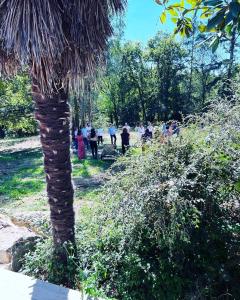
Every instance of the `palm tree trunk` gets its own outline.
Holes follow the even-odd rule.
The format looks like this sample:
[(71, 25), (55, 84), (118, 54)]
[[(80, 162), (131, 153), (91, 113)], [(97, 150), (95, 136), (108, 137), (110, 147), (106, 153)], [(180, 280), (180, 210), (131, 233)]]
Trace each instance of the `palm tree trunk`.
[(70, 131), (69, 127), (70, 119), (70, 112), (67, 99), (67, 93), (61, 88), (55, 88), (52, 94), (48, 96), (41, 93), (37, 83), (34, 79), (32, 89), (36, 107), (36, 118), (39, 122), (40, 136), (44, 158), (44, 166), (46, 175), (48, 199), (50, 208), (53, 238), (55, 249), (61, 248), (66, 241), (75, 244), (74, 220), (73, 199), (73, 187), (71, 179), (71, 170), (72, 172), (70, 157)]

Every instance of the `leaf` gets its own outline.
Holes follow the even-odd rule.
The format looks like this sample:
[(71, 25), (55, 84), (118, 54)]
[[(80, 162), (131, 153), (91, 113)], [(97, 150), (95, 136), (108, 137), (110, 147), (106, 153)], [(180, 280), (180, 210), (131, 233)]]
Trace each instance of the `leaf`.
[(205, 0), (207, 1), (203, 1), (203, 4), (206, 6), (217, 6), (222, 5), (223, 2), (218, 0)]
[(176, 24), (178, 22), (178, 18), (174, 17), (173, 18), (172, 16), (171, 21)]
[(173, 16), (178, 16), (178, 14), (176, 10), (174, 8), (170, 7), (168, 9), (169, 13)]
[(218, 48), (220, 40), (219, 37), (215, 37), (210, 44), (210, 46), (212, 49), (213, 54), (215, 51), (216, 53), (217, 48)]
[(202, 24), (198, 26), (198, 28), (201, 33), (206, 32), (206, 28), (207, 29), (206, 25)]
[(229, 6), (229, 10), (230, 12), (234, 18), (238, 18), (240, 11), (240, 4), (236, 2), (231, 2)]
[(161, 14), (160, 19), (160, 20), (163, 25), (166, 21), (166, 12), (165, 11)]
[(225, 9), (223, 9), (219, 11), (214, 17), (209, 20), (207, 26), (207, 30), (211, 30), (211, 29), (216, 27), (218, 25), (224, 21), (225, 11)]
[(232, 24), (228, 24), (225, 29), (226, 33), (230, 36), (231, 36), (231, 34), (233, 26)]
[(194, 8), (200, 4), (201, 4), (201, 1), (199, 0), (187, 0), (185, 1), (193, 7), (191, 8)]
[(240, 192), (240, 179), (235, 185), (235, 189), (239, 192)]
[(225, 20), (225, 24), (227, 25), (233, 21), (233, 14), (232, 16), (231, 12), (229, 12), (226, 17)]

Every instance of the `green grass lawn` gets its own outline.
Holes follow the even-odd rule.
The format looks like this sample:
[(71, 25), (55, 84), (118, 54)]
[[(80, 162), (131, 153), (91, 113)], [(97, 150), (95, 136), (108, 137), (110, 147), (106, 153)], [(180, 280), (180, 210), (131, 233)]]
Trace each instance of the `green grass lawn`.
[[(47, 199), (45, 189), (46, 185), (43, 164), (43, 159), (39, 143), (36, 142), (37, 138), (34, 139), (35, 147), (31, 147), (29, 143), (30, 140), (32, 145), (32, 138), (28, 139), (18, 139), (4, 140), (4, 147), (1, 143), (0, 154), (0, 211), (8, 213), (22, 212), (43, 211), (49, 210), (48, 209)], [(72, 154), (73, 174), (73, 179), (88, 178), (102, 174), (111, 166), (111, 162), (90, 159), (92, 158), (89, 154), (86, 160), (79, 161), (76, 154)], [(97, 201), (100, 189), (95, 187), (82, 190), (77, 189), (75, 192), (75, 205), (78, 207), (83, 205), (83, 204)]]
[(0, 179), (0, 197), (3, 199), (1, 204), (4, 205), (9, 201), (21, 199), (24, 196), (28, 196), (40, 192), (44, 187), (44, 176), (42, 156), (41, 152), (38, 150), (32, 150), (30, 151), (26, 150), (22, 151), (10, 153), (0, 153), (0, 171), (2, 175)]
[(90, 158), (80, 161), (79, 160), (75, 154), (72, 158), (73, 168), (73, 177), (90, 177), (104, 172), (111, 166), (111, 162), (99, 160), (94, 160)]

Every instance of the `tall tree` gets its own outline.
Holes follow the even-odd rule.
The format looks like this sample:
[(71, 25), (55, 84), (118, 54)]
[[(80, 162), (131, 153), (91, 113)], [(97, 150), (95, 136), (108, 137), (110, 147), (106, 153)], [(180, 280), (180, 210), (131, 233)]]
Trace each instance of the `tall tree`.
[(66, 242), (75, 242), (74, 231), (73, 190), (71, 178), (70, 143), (69, 124), (68, 86), (69, 82), (73, 88), (79, 88), (80, 81), (79, 77), (83, 78), (86, 74), (93, 73), (96, 66), (102, 62), (103, 54), (107, 44), (107, 38), (113, 33), (110, 20), (113, 13), (119, 12), (124, 9), (125, 0), (71, 0), (67, 1), (61, 0), (0, 0), (0, 32), (1, 48), (0, 57), (2, 70), (9, 74), (24, 65), (28, 65), (32, 80), (32, 92), (36, 107), (36, 117), (39, 123), (42, 147), (44, 156), (44, 165), (46, 174), (48, 198), (50, 206), (53, 237), (55, 249), (62, 249), (62, 245)]
[(147, 117), (146, 114), (146, 104), (147, 94), (146, 96), (147, 88), (147, 79), (149, 74), (148, 69), (146, 65), (146, 61), (144, 57), (144, 53), (139, 43), (132, 43), (128, 42), (123, 48), (122, 67), (124, 64), (125, 68), (124, 77), (127, 77), (132, 88), (134, 87), (138, 96), (138, 100), (140, 105), (141, 111), (141, 119), (145, 122)]
[(185, 67), (184, 58), (185, 52), (181, 45), (177, 42), (171, 37), (164, 34), (158, 34), (151, 40), (150, 40), (148, 44), (150, 61), (154, 64), (154, 67), (157, 85), (156, 86), (156, 97), (158, 120), (166, 120), (179, 110), (181, 110), (181, 103), (183, 99), (181, 98), (179, 89), (179, 85), (182, 78)]
[[(28, 76), (25, 74), (19, 74), (13, 78), (5, 79), (7, 80), (1, 79), (0, 84), (0, 138), (5, 136), (5, 134), (9, 135), (13, 135), (19, 137), (34, 134), (36, 133), (37, 126), (36, 122), (34, 118), (34, 107), (32, 102), (30, 81)], [(1, 127), (2, 129), (2, 135), (1, 132)]]

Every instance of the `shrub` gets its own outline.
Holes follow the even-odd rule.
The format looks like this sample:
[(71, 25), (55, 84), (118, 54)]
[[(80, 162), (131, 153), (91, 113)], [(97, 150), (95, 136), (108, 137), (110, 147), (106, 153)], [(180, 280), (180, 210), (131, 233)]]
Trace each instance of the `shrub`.
[(65, 244), (63, 249), (60, 249), (60, 251), (67, 251), (67, 255), (68, 259), (67, 264), (63, 264), (59, 259), (59, 255), (56, 255), (53, 246), (52, 240), (48, 238), (39, 241), (34, 252), (30, 252), (26, 254), (24, 259), (22, 272), (26, 274), (42, 280), (46, 280), (52, 283), (57, 284), (62, 284), (62, 278), (65, 278), (65, 286), (70, 287), (76, 287), (76, 262), (75, 251), (74, 247), (70, 244)]
[[(103, 288), (108, 295), (121, 299), (199, 299), (217, 297), (224, 294), (237, 298), (239, 294), (237, 284), (240, 273), (239, 239), (240, 225), (239, 209), (240, 177), (240, 106), (222, 102), (213, 104), (209, 112), (202, 116), (189, 120), (189, 124), (184, 130), (180, 139), (172, 139), (168, 144), (160, 144), (158, 140), (144, 154), (127, 156), (118, 162), (121, 172), (117, 173), (105, 187), (103, 195), (103, 204), (89, 225), (79, 225), (79, 247), (81, 255), (81, 269), (85, 269), (86, 279), (82, 278), (99, 288)], [(200, 128), (204, 122), (204, 129)]]
[[(77, 242), (79, 257), (79, 268), (77, 280), (85, 290), (94, 294), (104, 293), (111, 297), (123, 300), (160, 299), (168, 300), (183, 299), (210, 299), (224, 295), (239, 299), (238, 283), (240, 272), (239, 238), (240, 228), (239, 202), (240, 196), (240, 107), (238, 103), (232, 104), (222, 101), (213, 104), (209, 111), (202, 116), (195, 116), (188, 119), (188, 123), (182, 130), (181, 138), (171, 139), (167, 144), (161, 144), (158, 139), (142, 154), (133, 153), (121, 159), (113, 166), (114, 170), (112, 178), (105, 186), (102, 193), (102, 201), (95, 211), (89, 209), (88, 213), (84, 212), (82, 220), (77, 226)], [(48, 277), (50, 257), (39, 261), (39, 257), (45, 250), (35, 253), (34, 259), (27, 259), (26, 266), (31, 262), (30, 272), (38, 276), (43, 272), (45, 278)]]

